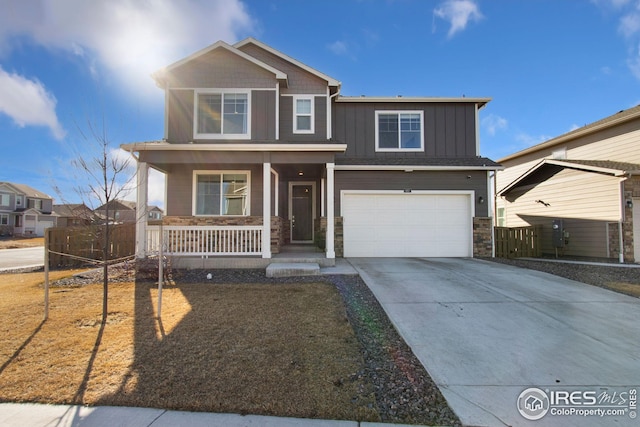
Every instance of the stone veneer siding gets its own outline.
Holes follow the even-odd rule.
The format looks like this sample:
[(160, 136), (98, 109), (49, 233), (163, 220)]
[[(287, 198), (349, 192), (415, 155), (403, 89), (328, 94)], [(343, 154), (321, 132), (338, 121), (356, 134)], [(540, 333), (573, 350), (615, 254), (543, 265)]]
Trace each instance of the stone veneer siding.
[[(624, 181), (623, 186), (623, 199), (624, 219), (622, 224), (623, 236), (623, 253), (625, 262), (633, 263), (640, 258), (640, 254), (634, 254), (633, 211), (633, 207), (628, 207), (626, 201), (640, 197), (640, 177), (634, 176)], [(612, 222), (608, 224), (609, 242), (609, 249), (610, 257), (618, 259), (620, 254), (619, 227), (618, 222)], [(635, 219), (640, 221), (640, 218)]]
[(473, 217), (473, 257), (492, 257), (493, 253), (492, 218), (490, 217)]
[[(343, 257), (344, 253), (343, 246), (343, 217), (334, 217), (334, 249), (336, 257)], [(327, 220), (325, 216), (314, 220), (315, 234), (315, 244), (323, 250), (326, 250), (326, 238)]]

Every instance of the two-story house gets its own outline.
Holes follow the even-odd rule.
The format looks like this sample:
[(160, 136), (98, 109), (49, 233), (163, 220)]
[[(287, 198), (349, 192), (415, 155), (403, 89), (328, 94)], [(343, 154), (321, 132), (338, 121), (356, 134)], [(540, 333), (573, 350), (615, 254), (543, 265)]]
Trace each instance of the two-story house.
[[(496, 186), (497, 225), (510, 227), (537, 226), (541, 228), (541, 248), (544, 253), (595, 258), (610, 258), (625, 262), (640, 262), (640, 105), (619, 112), (587, 125), (499, 159), (506, 169), (497, 173)], [(562, 235), (558, 242), (554, 237), (554, 224)]]
[[(109, 202), (108, 209), (108, 215), (111, 222), (118, 223), (132, 223), (138, 220), (137, 212), (139, 212), (136, 202), (125, 200), (116, 199)], [(162, 217), (163, 211), (156, 206), (146, 206), (146, 210), (141, 211), (143, 216), (146, 215), (147, 220), (160, 220)], [(104, 221), (107, 213), (107, 204), (104, 204), (94, 210), (94, 213), (97, 215), (98, 221)]]
[[(490, 256), (492, 252), (492, 216), (489, 192), (490, 173), (501, 166), (479, 154), (478, 111), (489, 102), (488, 98), (349, 97), (340, 95), (342, 83), (250, 37), (233, 45), (220, 41), (153, 74), (155, 81), (165, 93), (165, 138), (161, 141), (125, 144), (122, 148), (138, 156), (138, 206), (146, 206), (148, 167), (166, 173), (165, 250), (176, 255), (204, 259), (218, 255), (253, 255), (267, 261), (288, 244), (316, 244), (323, 248), (328, 265), (337, 257), (457, 257)], [(138, 221), (138, 256), (144, 256), (158, 230)]]
[(27, 185), (8, 182), (0, 182), (0, 235), (12, 235), (43, 236), (45, 229), (56, 225), (56, 216), (52, 215), (53, 199), (44, 193)]

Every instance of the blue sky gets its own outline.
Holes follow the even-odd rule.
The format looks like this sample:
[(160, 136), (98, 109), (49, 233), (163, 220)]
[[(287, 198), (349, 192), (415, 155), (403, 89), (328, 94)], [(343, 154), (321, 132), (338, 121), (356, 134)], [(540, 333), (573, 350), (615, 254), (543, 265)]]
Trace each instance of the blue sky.
[[(489, 97), (493, 99), (480, 114), (481, 155), (497, 159), (640, 103), (640, 0), (325, 0), (311, 1), (289, 0), (91, 0), (4, 0), (0, 20), (0, 180), (28, 184), (55, 197), (57, 201), (80, 202), (76, 187), (84, 185), (70, 164), (79, 154), (90, 157), (94, 144), (89, 127), (105, 132), (115, 150), (121, 143), (156, 140), (163, 137), (163, 92), (156, 87), (149, 74), (221, 39), (230, 43), (252, 36), (342, 82), (342, 95), (397, 96)], [(162, 177), (151, 175), (150, 203), (163, 205)]]

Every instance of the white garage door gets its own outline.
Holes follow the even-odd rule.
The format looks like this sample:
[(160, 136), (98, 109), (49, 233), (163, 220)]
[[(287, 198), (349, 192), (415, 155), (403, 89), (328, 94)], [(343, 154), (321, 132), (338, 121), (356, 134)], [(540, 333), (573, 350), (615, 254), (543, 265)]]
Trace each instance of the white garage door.
[(472, 257), (472, 215), (470, 194), (396, 193), (352, 193), (344, 192), (342, 200), (342, 214), (344, 218), (344, 256), (349, 257)]

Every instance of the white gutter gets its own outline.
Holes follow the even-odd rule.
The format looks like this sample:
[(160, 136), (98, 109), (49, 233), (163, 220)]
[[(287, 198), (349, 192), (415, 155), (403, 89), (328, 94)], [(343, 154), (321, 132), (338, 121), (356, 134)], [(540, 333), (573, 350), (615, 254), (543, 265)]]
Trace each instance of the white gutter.
[(181, 144), (171, 144), (164, 142), (152, 142), (148, 143), (140, 143), (122, 144), (121, 148), (127, 151), (133, 151), (137, 152), (146, 151), (230, 151), (253, 152), (343, 152), (347, 149), (347, 144), (330, 144), (326, 143), (316, 144), (239, 144), (235, 143), (227, 144), (201, 144), (197, 143)]
[(505, 169), (501, 166), (440, 166), (418, 165), (336, 165), (334, 170), (351, 171), (403, 171), (407, 172), (418, 171), (456, 171), (479, 170), (492, 171)]

